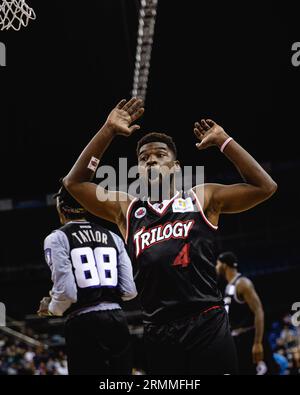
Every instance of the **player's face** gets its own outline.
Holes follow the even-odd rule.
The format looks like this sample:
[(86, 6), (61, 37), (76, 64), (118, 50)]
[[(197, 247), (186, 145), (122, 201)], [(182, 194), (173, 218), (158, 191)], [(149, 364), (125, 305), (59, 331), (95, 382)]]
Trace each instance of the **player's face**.
[(217, 260), (216, 270), (218, 275), (224, 277), (225, 275), (225, 265), (219, 260)]
[(139, 171), (141, 176), (148, 182), (152, 184), (160, 182), (160, 176), (163, 178), (169, 176), (175, 172), (177, 167), (179, 166), (177, 161), (176, 161), (173, 153), (165, 143), (159, 142), (152, 142), (142, 146), (139, 153), (138, 160)]

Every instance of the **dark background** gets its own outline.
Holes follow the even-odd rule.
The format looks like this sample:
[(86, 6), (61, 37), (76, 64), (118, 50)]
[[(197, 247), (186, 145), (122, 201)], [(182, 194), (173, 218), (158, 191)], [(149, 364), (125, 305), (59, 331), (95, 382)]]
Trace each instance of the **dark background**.
[[(266, 168), (279, 185), (278, 192), (269, 201), (246, 213), (221, 218), (217, 250), (232, 249), (238, 253), (243, 271), (254, 279), (270, 318), (289, 312), (292, 304), (300, 300), (299, 289), (300, 262), (299, 255), (298, 205), (299, 199), (298, 183), (300, 166), (299, 146), (297, 142), (299, 131), (299, 111), (300, 69), (291, 65), (291, 45), (300, 39), (300, 32), (296, 9), (288, 2), (277, 5), (273, 1), (224, 2), (191, 0), (183, 1), (159, 0), (145, 115), (141, 122), (142, 130), (129, 139), (117, 138), (105, 156), (103, 163), (118, 166), (118, 157), (128, 157), (130, 164), (135, 164), (135, 147), (139, 138), (147, 131), (162, 131), (173, 136), (178, 146), (180, 162), (186, 165), (205, 165), (206, 180), (229, 183), (241, 180), (233, 167), (215, 148), (200, 153), (196, 150), (192, 127), (194, 122), (202, 117), (209, 117), (218, 122)], [(7, 67), (0, 67), (1, 199), (13, 199), (13, 210), (0, 210), (0, 301), (6, 303), (9, 315), (19, 317), (35, 312), (39, 300), (51, 287), (49, 272), (43, 260), (42, 245), (44, 237), (59, 225), (54, 207), (46, 205), (45, 195), (57, 191), (59, 178), (66, 174), (85, 145), (102, 124), (111, 108), (121, 99), (130, 97), (133, 79), (139, 1), (131, 0), (44, 1), (30, 0), (30, 5), (36, 10), (37, 18), (19, 32), (0, 32), (0, 40), (7, 46)]]

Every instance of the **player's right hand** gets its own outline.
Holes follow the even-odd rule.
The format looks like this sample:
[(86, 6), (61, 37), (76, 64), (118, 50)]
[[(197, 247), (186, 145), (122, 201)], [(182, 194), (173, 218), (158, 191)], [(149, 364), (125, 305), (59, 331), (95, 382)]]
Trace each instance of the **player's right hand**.
[(51, 301), (51, 297), (44, 297), (40, 302), (39, 310), (37, 312), (38, 316), (43, 317), (47, 317), (51, 315), (51, 314), (48, 309), (49, 305)]
[(143, 115), (144, 111), (143, 104), (143, 100), (133, 97), (128, 102), (124, 99), (112, 110), (107, 119), (106, 125), (113, 130), (115, 134), (122, 135), (127, 137), (131, 135), (136, 130), (140, 129), (140, 125), (131, 125), (135, 122)]
[(257, 364), (262, 361), (263, 361), (264, 357), (264, 352), (262, 343), (254, 343), (252, 349), (252, 355), (253, 361), (256, 365)]

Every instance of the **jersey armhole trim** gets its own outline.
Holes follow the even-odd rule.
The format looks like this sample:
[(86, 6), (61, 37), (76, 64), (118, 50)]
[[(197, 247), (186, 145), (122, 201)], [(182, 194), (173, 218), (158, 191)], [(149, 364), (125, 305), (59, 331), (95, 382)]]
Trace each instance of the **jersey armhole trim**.
[(235, 288), (233, 298), (234, 296), (235, 301), (239, 304), (244, 304), (247, 303), (243, 300), (241, 300), (238, 298), (237, 289), (237, 285), (239, 281), (242, 277), (241, 275), (237, 280), (235, 284)]
[(205, 215), (201, 204), (198, 198), (196, 193), (195, 193), (193, 189), (190, 189), (196, 201), (197, 206), (200, 212), (202, 217), (208, 226), (215, 230), (218, 230), (218, 226), (214, 225), (209, 221)]
[(131, 211), (134, 203), (139, 200), (136, 198), (134, 198), (130, 203), (127, 210), (126, 215), (126, 227), (125, 242), (127, 245), (129, 234), (130, 218)]

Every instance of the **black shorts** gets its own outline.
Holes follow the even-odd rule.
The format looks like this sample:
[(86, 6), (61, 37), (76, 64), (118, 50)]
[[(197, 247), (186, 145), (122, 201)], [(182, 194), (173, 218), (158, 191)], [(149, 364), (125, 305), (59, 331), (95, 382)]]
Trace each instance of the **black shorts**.
[[(255, 331), (254, 329), (233, 337), (235, 342), (238, 357), (239, 373), (242, 375), (257, 375), (257, 366), (253, 362), (252, 353), (252, 349), (254, 341), (255, 335)], [(267, 367), (266, 375), (274, 375), (278, 374), (278, 367), (273, 357), (273, 354), (268, 340), (264, 337), (263, 343), (264, 355), (264, 361)]]
[(162, 325), (154, 324), (145, 324), (144, 337), (147, 354), (147, 373), (152, 374), (164, 375), (173, 374), (177, 375), (184, 374), (210, 375), (215, 374), (237, 374), (237, 358), (234, 343), (229, 328), (228, 315), (223, 307), (219, 307), (197, 315), (198, 316), (191, 316)]
[(65, 334), (67, 349), (69, 375), (100, 375), (131, 374), (132, 364), (132, 360), (130, 340), (130, 336), (126, 319), (123, 311), (119, 309), (86, 313), (73, 317), (66, 322), (65, 329)]

